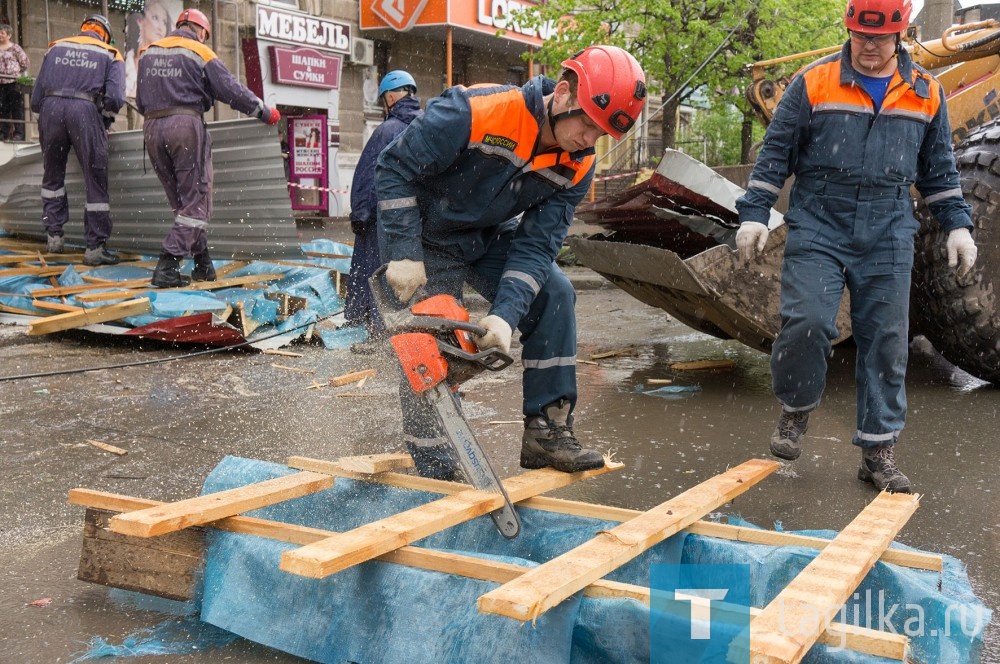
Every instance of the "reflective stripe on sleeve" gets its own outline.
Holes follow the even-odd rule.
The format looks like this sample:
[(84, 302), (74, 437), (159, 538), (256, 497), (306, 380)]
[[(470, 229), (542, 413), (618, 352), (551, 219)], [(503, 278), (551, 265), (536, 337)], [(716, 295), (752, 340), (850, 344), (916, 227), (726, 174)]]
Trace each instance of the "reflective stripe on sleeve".
[(780, 188), (764, 181), (758, 180), (750, 180), (747, 185), (747, 189), (756, 188), (763, 189), (769, 192), (776, 194), (780, 194)]
[(536, 295), (540, 292), (541, 286), (530, 274), (518, 271), (511, 270), (503, 272), (501, 279), (506, 278), (510, 278), (519, 280), (527, 284), (531, 289), (534, 295)]
[(380, 200), (378, 204), (378, 208), (380, 211), (401, 209), (418, 206), (416, 197), (407, 197), (405, 198), (384, 200)]
[(960, 188), (954, 188), (931, 195), (924, 198), (924, 202), (928, 205), (938, 201), (953, 197), (958, 198), (964, 198)]

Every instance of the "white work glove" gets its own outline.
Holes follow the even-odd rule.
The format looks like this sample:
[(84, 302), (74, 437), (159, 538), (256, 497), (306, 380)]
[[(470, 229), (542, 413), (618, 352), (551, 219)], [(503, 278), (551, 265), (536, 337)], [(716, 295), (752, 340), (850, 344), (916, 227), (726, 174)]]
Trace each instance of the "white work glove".
[(406, 259), (389, 262), (385, 274), (386, 280), (398, 299), (404, 303), (409, 302), (416, 290), (428, 283), (423, 262)]
[(957, 276), (963, 277), (970, 272), (977, 258), (978, 251), (970, 232), (968, 228), (959, 228), (951, 231), (948, 235), (946, 245), (949, 267), (953, 268), (958, 267)]
[(744, 261), (749, 261), (757, 254), (763, 251), (769, 233), (768, 228), (765, 224), (758, 222), (744, 222), (740, 226), (736, 235), (736, 243), (740, 258)]
[(490, 348), (498, 348), (505, 353), (509, 353), (512, 335), (512, 328), (505, 320), (500, 317), (493, 315), (489, 315), (479, 320), (478, 325), (486, 330), (486, 334), (481, 337), (477, 337), (477, 344), (480, 350), (484, 350)]

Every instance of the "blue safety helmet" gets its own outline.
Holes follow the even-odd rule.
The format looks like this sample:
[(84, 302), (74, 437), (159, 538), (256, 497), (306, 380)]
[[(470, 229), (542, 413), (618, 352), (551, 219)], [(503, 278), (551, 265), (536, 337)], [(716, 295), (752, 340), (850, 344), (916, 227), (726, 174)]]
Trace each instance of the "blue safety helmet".
[(409, 73), (404, 70), (394, 70), (389, 72), (382, 78), (378, 92), (378, 97), (381, 99), (386, 92), (396, 90), (402, 88), (409, 87), (411, 93), (415, 93), (417, 89), (416, 83), (413, 77)]

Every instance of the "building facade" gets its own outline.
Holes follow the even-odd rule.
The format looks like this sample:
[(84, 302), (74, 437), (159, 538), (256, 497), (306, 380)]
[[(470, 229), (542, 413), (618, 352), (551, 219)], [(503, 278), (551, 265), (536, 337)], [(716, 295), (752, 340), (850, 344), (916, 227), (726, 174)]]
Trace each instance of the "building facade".
[[(138, 50), (173, 29), (177, 14), (185, 7), (197, 7), (213, 20), (210, 45), (229, 69), (269, 105), (278, 108), (284, 115), (276, 136), (287, 156), (292, 206), (303, 215), (340, 217), (349, 213), (348, 187), (365, 140), (383, 119), (376, 93), (381, 76), (394, 69), (406, 69), (415, 77), (423, 102), (451, 85), (490, 82), (520, 85), (544, 69), (527, 59), (532, 49), (541, 45), (548, 31), (522, 30), (505, 19), (515, 9), (536, 4), (535, 0), (35, 0), (0, 0), (0, 20), (14, 26), (14, 40), (29, 53), (32, 74), (36, 74), (49, 42), (77, 33), (83, 18), (92, 13), (106, 13), (115, 31), (116, 46), (125, 54), (129, 93), (134, 96), (134, 71)], [(142, 118), (131, 105), (120, 113), (113, 130), (141, 128)], [(225, 120), (239, 116), (225, 105), (218, 105), (208, 120)], [(37, 129), (28, 113), (28, 140), (37, 140)]]

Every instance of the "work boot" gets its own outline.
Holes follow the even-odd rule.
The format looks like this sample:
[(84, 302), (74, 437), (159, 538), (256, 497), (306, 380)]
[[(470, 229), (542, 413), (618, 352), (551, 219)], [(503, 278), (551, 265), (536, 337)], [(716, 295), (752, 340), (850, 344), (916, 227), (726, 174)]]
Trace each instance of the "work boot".
[(421, 439), (408, 436), (405, 444), (408, 452), (414, 461), (418, 474), (423, 477), (440, 480), (453, 481), (458, 474), (457, 460), (449, 444), (439, 438)]
[(909, 479), (900, 471), (896, 465), (894, 454), (894, 446), (890, 444), (871, 448), (862, 448), (862, 460), (858, 472), (858, 479), (872, 484), (880, 491), (887, 491), (897, 493), (911, 493), (911, 485)]
[(65, 243), (64, 236), (60, 235), (56, 235), (49, 233), (47, 236), (47, 240), (46, 249), (47, 253), (63, 253), (65, 248)]
[(201, 253), (194, 256), (194, 267), (191, 273), (191, 279), (194, 281), (207, 281), (211, 282), (217, 280), (216, 270), (207, 249)]
[(572, 418), (570, 414), (570, 401), (564, 398), (547, 406), (543, 410), (544, 414), (525, 418), (525, 428), (522, 440), (520, 467), (528, 469), (538, 469), (550, 466), (562, 472), (575, 472), (605, 467), (603, 456), (595, 450), (584, 449), (576, 439), (572, 429)]
[(84, 254), (83, 263), (88, 266), (113, 265), (120, 263), (120, 258), (115, 254), (108, 251), (104, 243), (96, 247), (86, 249)]
[(179, 264), (181, 257), (170, 254), (164, 252), (160, 254), (159, 260), (154, 270), (151, 280), (151, 286), (159, 288), (169, 288), (185, 286), (190, 283), (190, 279), (179, 272)]
[(787, 411), (783, 409), (770, 441), (770, 452), (776, 457), (787, 460), (795, 460), (801, 455), (801, 439), (808, 429), (809, 411)]

